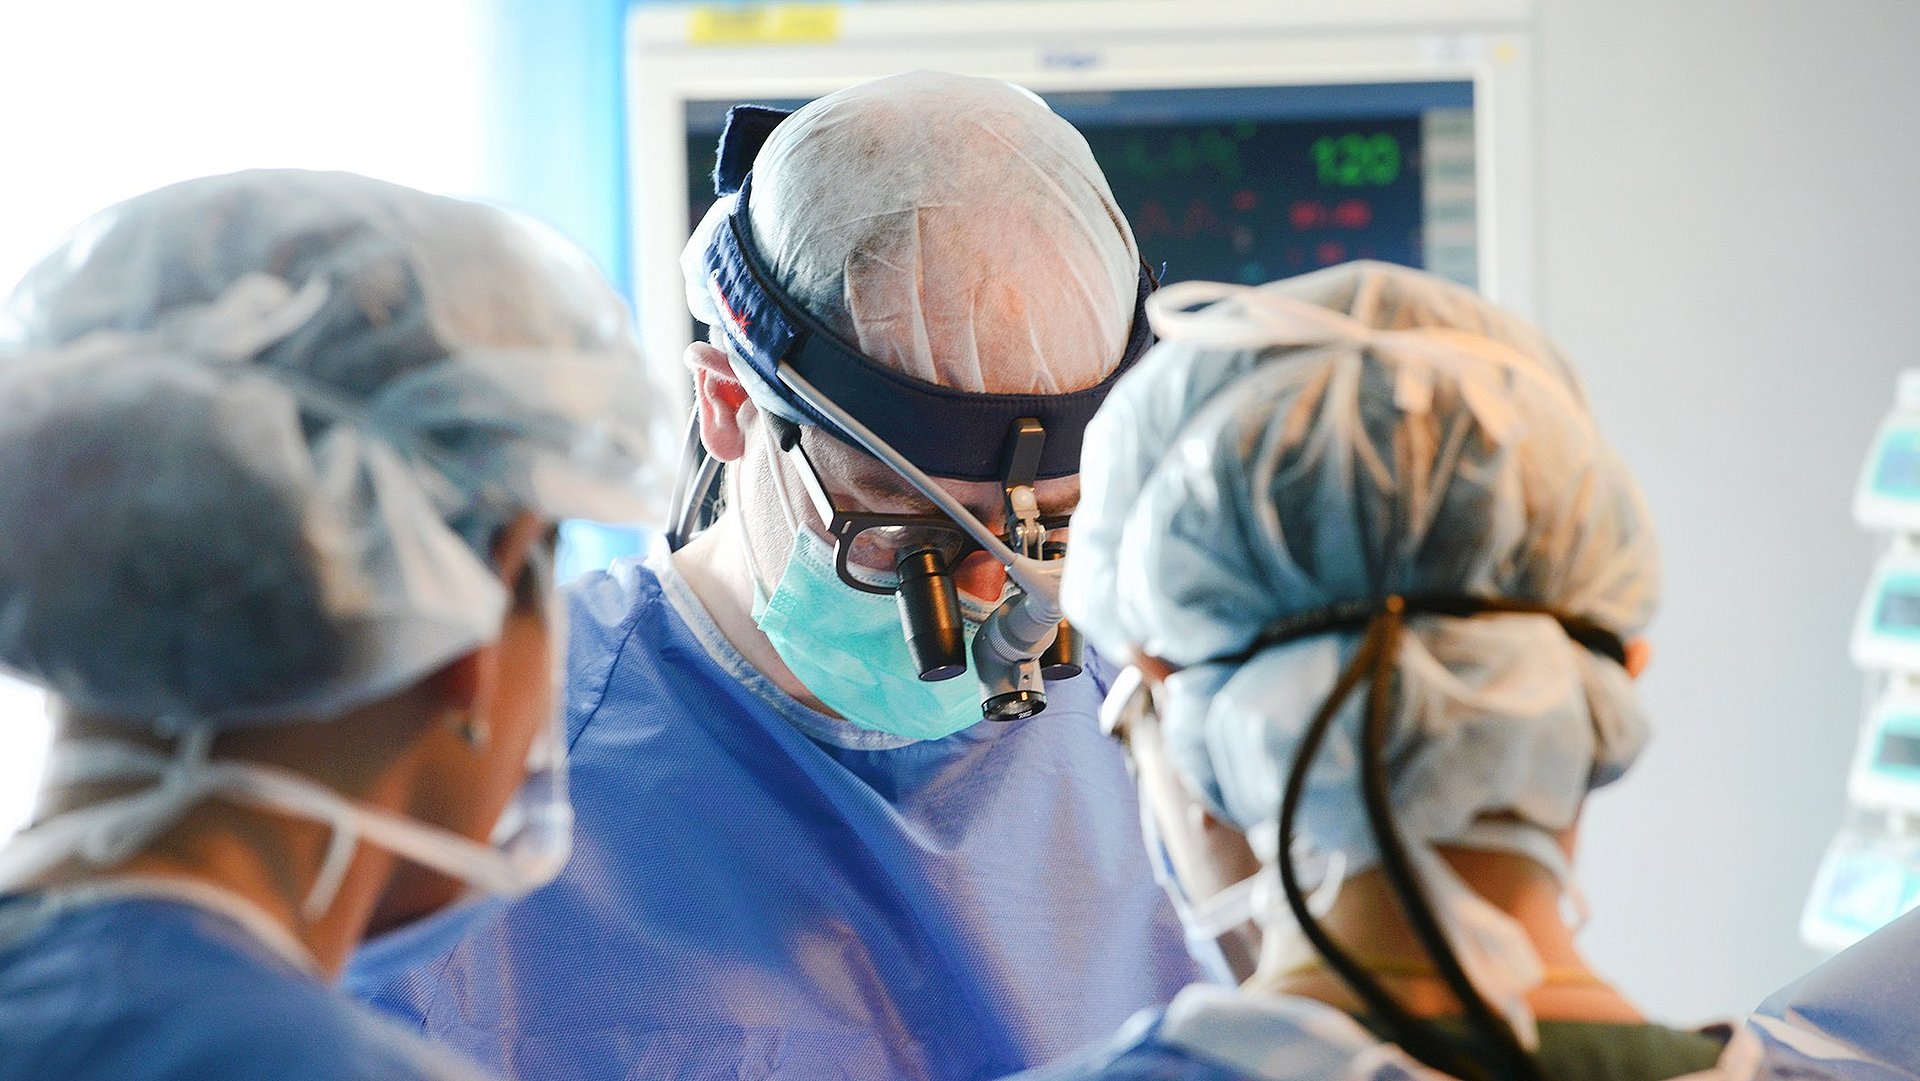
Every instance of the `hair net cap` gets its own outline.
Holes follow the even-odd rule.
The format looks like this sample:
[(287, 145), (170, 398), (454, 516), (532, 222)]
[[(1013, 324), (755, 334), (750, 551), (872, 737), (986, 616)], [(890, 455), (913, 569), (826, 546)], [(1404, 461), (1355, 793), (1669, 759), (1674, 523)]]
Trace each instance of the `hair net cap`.
[(194, 180), (140, 196), (88, 220), (20, 283), (0, 319), (0, 458), (10, 462), (0, 493), (0, 664), (44, 684), (75, 707), (132, 721), (237, 727), (336, 714), (397, 690), (498, 635), (509, 600), (490, 560), (494, 534), (517, 514), (627, 518), (646, 513), (637, 487), (657, 437), (624, 307), (581, 253), (538, 224), (505, 212), (346, 174), (263, 171)]
[[(1657, 600), (1655, 547), (1638, 487), (1592, 425), (1570, 367), (1538, 332), (1462, 289), (1417, 271), (1364, 262), (1251, 290), (1203, 285), (1169, 287), (1149, 305), (1163, 340), (1117, 388), (1089, 430), (1082, 495), (1064, 589), (1069, 616), (1109, 656), (1143, 652), (1187, 668), (1168, 683), (1168, 748), (1196, 791), (1243, 829), (1271, 823), (1298, 740), (1358, 638), (1332, 633), (1269, 648), (1240, 666), (1207, 662), (1249, 647), (1268, 624), (1342, 602), (1429, 592), (1531, 601), (1631, 636), (1645, 625)], [(1550, 830), (1567, 826), (1589, 786), (1618, 776), (1645, 740), (1644, 724), (1624, 670), (1574, 644), (1549, 616), (1415, 617), (1397, 660), (1394, 793), (1402, 827), (1429, 840), (1455, 836), (1482, 813), (1510, 810)], [(1316, 846), (1369, 856), (1349, 762), (1344, 780), (1333, 750), (1303, 810), (1303, 836)], [(1358, 732), (1360, 695), (1347, 703), (1340, 727)], [(1193, 313), (1180, 309), (1191, 300), (1218, 300)]]
[[(757, 244), (789, 294), (869, 356), (906, 374), (953, 388), (977, 392), (1053, 394), (1094, 386), (1115, 369), (1126, 350), (1141, 268), (1133, 235), (1082, 135), (1029, 91), (997, 80), (921, 71), (866, 82), (815, 100), (778, 125), (755, 160), (750, 217)], [(716, 324), (702, 262), (708, 239), (738, 198), (730, 195), (710, 210), (682, 257), (694, 316)]]

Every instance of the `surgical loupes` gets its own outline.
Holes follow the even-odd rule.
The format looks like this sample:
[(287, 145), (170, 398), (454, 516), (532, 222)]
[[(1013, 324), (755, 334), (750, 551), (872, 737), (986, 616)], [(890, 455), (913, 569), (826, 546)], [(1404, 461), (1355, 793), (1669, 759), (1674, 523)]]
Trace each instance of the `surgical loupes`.
[[(1049, 635), (1038, 627), (1025, 628), (1019, 637), (1013, 637), (1013, 613), (996, 612), (979, 634), (974, 645), (974, 667), (983, 689), (983, 709), (991, 719), (1013, 719), (1039, 712), (1046, 705), (1041, 680), (1070, 678), (1081, 673), (1078, 640), (1066, 622), (1056, 620)], [(1064, 558), (1065, 544), (1049, 543), (1047, 530), (1041, 522), (1035, 485), (1046, 437), (1044, 427), (1034, 418), (1016, 419), (1009, 433), (1002, 471), (1009, 545), (1015, 553), (1040, 563)], [(1031, 651), (1046, 640), (1037, 657)]]
[[(971, 650), (976, 677), (980, 680), (983, 717), (992, 720), (1014, 720), (1042, 712), (1046, 702), (1040, 658), (1054, 645), (1063, 616), (1060, 606), (1060, 585), (1064, 560), (1049, 555), (1031, 483), (1007, 485), (1010, 529), (1023, 547), (1032, 547), (1034, 555), (1012, 549), (936, 482), (787, 365), (778, 366), (779, 378), (793, 393), (905, 479), (972, 538), (976, 544), (1004, 566), (1017, 592), (1001, 603), (976, 635)], [(1022, 423), (1016, 422), (1010, 454), (1030, 455), (1037, 464), (1042, 444), (1019, 439)]]

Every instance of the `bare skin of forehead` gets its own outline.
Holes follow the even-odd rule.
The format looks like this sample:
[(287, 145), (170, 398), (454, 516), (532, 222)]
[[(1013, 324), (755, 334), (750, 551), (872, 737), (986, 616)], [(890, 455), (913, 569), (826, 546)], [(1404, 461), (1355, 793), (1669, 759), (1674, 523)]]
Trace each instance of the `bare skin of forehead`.
[[(835, 496), (845, 500), (847, 509), (857, 508), (878, 513), (938, 514), (929, 501), (893, 470), (870, 455), (820, 431), (805, 428), (802, 439), (808, 454), (820, 471), (824, 483)], [(998, 528), (1003, 517), (1004, 492), (998, 483), (934, 478), (985, 524)], [(1035, 487), (1043, 517), (1071, 514), (1080, 496), (1080, 478), (1075, 475), (1039, 481)]]

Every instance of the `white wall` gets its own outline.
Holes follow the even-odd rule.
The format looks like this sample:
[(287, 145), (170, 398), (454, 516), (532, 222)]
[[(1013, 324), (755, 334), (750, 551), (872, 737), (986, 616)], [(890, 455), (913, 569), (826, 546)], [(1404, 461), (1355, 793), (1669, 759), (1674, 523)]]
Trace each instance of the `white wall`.
[[(348, 169), (435, 191), (469, 194), (486, 188), (488, 106), (481, 64), (487, 42), (480, 0), (340, 0), (324, 5), (263, 4), (252, 0), (185, 0), (161, 5), (139, 0), (62, 3), (55, 0), (0, 0), (0, 290), (0, 296), (71, 227), (98, 209), (153, 188), (190, 177), (260, 166)], [(40, 695), (0, 675), (0, 841), (25, 822), (49, 733)]]
[(1538, 145), (1541, 155), (1541, 317), (1584, 368), (1599, 417), (1643, 482), (1662, 533), (1666, 594), (1645, 689), (1657, 739), (1635, 774), (1591, 806), (1582, 859), (1596, 917), (1586, 938), (1598, 963), (1659, 1016), (1684, 1021), (1744, 1010), (1818, 959), (1797, 940), (1796, 920), (1821, 853), (1842, 815), (1844, 774), (1859, 718), (1861, 682), (1846, 658), (1848, 626), (1876, 546), (1849, 518), (1850, 490), (1873, 428), (1890, 402), (1897, 370), (1920, 362), (1920, 63), (1920, 5), (1908, 0), (1538, 0)]
[(168, 4), (115, 0), (81, 4), (23, 0), (0, 6), (0, 88), (8, 164), (0, 174), (0, 287), (4, 291), (74, 223), (110, 203), (188, 177), (255, 167), (348, 169), (435, 191), (470, 193), (481, 188), (487, 113), (481, 77), (478, 0), (342, 0), (324, 5), (261, 4), (252, 0), (182, 0)]

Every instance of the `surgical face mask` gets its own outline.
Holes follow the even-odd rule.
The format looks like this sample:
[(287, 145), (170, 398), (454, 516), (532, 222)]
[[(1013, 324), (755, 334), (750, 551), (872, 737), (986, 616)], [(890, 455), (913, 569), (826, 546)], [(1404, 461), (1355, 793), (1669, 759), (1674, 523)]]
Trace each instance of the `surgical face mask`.
[[(556, 678), (554, 704), (529, 747), (526, 779), (499, 819), (491, 844), (475, 842), (450, 830), (355, 802), (300, 773), (256, 762), (212, 759), (209, 754), (216, 730), (209, 724), (178, 725), (172, 754), (117, 740), (99, 739), (57, 744), (49, 757), (46, 784), (50, 788), (97, 784), (148, 784), (135, 792), (48, 819), (20, 834), (0, 852), (0, 891), (18, 888), (57, 866), (75, 859), (106, 869), (134, 856), (201, 802), (214, 799), (327, 825), (332, 830), (328, 850), (301, 906), (304, 918), (317, 921), (330, 910), (362, 840), (471, 886), (471, 896), (518, 897), (553, 880), (570, 855), (573, 813), (567, 796), (565, 723), (558, 707), (561, 682)], [(555, 659), (564, 656), (565, 622), (556, 620), (550, 574), (537, 571), (549, 605), (548, 631)]]
[[(855, 590), (838, 580), (830, 545), (811, 530), (799, 530), (787, 568), (770, 594), (756, 585), (754, 620), (794, 676), (814, 695), (856, 727), (923, 741), (945, 737), (982, 721), (975, 681), (961, 678), (929, 683), (918, 678), (902, 632), (900, 615), (894, 598)], [(979, 624), (974, 613), (967, 613), (965, 635), (970, 644)]]
[(1103, 729), (1123, 742), (1138, 795), (1141, 830), (1154, 874), (1181, 923), (1189, 951), (1215, 983), (1236, 984), (1250, 976), (1258, 954), (1261, 929), (1256, 918), (1274, 884), (1262, 873), (1211, 891), (1185, 879), (1196, 872), (1206, 879), (1212, 846), (1199, 823), (1199, 802), (1188, 795), (1173, 773), (1160, 733), (1157, 687), (1150, 685), (1137, 667), (1128, 666), (1116, 678), (1101, 709)]
[[(754, 589), (753, 619), (797, 680), (837, 714), (859, 728), (917, 740), (940, 739), (980, 722), (982, 709), (972, 680), (958, 679), (931, 682), (919, 680), (903, 634), (896, 598), (856, 590), (839, 579), (831, 544), (800, 521), (783, 472), (787, 465), (764, 424), (773, 494), (794, 542), (786, 567), (769, 592), (755, 557), (752, 542), (742, 533), (742, 543)], [(963, 597), (964, 634), (969, 643), (994, 606)]]
[(1140, 815), (1142, 834), (1157, 884), (1162, 888), (1179, 921), (1189, 954), (1199, 963), (1211, 982), (1227, 985), (1239, 984), (1252, 974), (1252, 964), (1257, 959), (1260, 928), (1256, 919), (1255, 892), (1265, 889), (1260, 874), (1233, 884), (1209, 896), (1197, 898), (1180, 876), (1145, 785), (1140, 786)]

